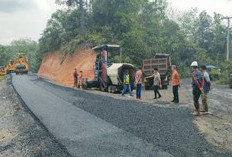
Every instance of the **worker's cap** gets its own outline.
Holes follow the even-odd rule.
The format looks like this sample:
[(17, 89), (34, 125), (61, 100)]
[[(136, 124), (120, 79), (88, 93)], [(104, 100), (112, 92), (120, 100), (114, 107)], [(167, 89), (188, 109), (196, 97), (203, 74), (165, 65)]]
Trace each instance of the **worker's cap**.
[(198, 62), (196, 61), (194, 61), (191, 63), (191, 67), (198, 67)]

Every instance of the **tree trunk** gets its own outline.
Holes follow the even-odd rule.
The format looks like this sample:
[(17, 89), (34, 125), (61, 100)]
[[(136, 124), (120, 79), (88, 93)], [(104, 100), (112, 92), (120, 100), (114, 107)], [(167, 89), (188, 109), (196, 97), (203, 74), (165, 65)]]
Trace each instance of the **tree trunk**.
[(81, 14), (80, 24), (81, 26), (81, 35), (84, 39), (85, 37), (85, 18), (84, 15), (85, 17), (84, 13), (85, 15), (84, 10), (84, 4), (83, 0), (79, 0), (79, 7)]

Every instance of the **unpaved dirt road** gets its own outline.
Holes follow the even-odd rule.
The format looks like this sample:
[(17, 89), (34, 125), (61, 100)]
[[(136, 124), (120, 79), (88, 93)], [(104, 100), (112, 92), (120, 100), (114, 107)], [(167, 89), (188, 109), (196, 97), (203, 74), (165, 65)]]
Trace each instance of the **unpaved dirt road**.
[[(231, 89), (227, 86), (221, 86), (216, 84), (216, 82), (213, 82), (212, 89), (208, 95), (209, 99), (209, 111), (213, 114), (206, 116), (201, 116), (196, 119), (195, 118), (194, 124), (195, 123), (198, 129), (204, 136), (209, 143), (219, 148), (225, 149), (229, 151), (232, 151), (232, 101), (232, 89)], [(192, 103), (191, 87), (189, 83), (189, 79), (184, 81), (184, 86), (186, 90), (186, 97), (189, 98), (189, 103), (190, 101), (189, 107), (193, 107)]]
[(194, 118), (191, 114), (192, 110), (186, 107), (178, 107), (172, 106), (165, 108), (141, 102), (137, 102), (132, 100), (121, 100), (106, 96), (93, 94), (88, 92), (57, 86), (43, 81), (36, 76), (22, 75), (24, 76), (13, 76), (13, 84), (20, 95), (30, 109), (40, 120), (47, 128), (58, 140), (61, 144), (65, 146), (70, 154), (74, 156), (83, 156), (87, 157), (98, 156), (139, 156), (137, 157), (145, 156), (170, 157), (174, 156), (179, 157), (184, 157), (188, 156), (193, 157), (228, 157), (232, 156), (231, 152), (223, 150), (218, 150), (207, 142), (202, 135), (200, 135), (195, 127)]

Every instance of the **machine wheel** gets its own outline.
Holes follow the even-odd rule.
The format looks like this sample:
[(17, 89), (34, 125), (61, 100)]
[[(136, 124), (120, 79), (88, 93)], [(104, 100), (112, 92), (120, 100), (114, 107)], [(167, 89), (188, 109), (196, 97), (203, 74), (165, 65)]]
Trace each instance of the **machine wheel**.
[(104, 86), (101, 82), (100, 84), (100, 90), (103, 92), (107, 92), (108, 89), (104, 87)]
[(108, 91), (109, 93), (113, 93), (112, 86), (108, 86)]
[(87, 82), (83, 82), (82, 87), (84, 89), (88, 89), (88, 87)]

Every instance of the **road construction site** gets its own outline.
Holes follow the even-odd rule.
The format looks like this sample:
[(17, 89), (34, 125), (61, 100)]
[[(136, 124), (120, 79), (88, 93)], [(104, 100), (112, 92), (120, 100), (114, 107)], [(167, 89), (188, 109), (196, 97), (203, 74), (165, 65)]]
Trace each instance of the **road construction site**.
[(177, 105), (169, 103), (171, 99), (171, 95), (170, 90), (162, 90), (163, 97), (157, 101), (153, 100), (152, 91), (145, 92), (143, 96), (143, 101), (135, 101), (135, 98), (121, 97), (115, 94), (104, 93), (96, 90), (78, 90), (67, 87), (55, 85), (44, 80), (35, 75), (25, 75), (19, 76), (13, 75), (12, 82), (17, 92), (28, 107), (35, 115), (39, 120), (57, 140), (73, 156), (171, 156), (204, 156), (213, 156), (217, 157), (222, 156), (228, 157), (232, 155), (231, 144), (231, 117), (229, 116), (232, 112), (231, 105), (230, 89), (226, 87), (215, 85), (210, 96), (210, 109), (211, 115), (203, 116), (196, 118), (190, 114), (193, 110), (190, 81), (189, 79), (183, 80), (180, 93), (185, 93), (186, 95), (180, 97), (181, 104)]
[[(231, 104), (232, 100), (231, 89), (227, 86), (218, 85), (217, 82), (212, 82), (212, 89), (209, 95), (209, 115), (202, 115), (198, 117), (194, 117), (192, 113), (194, 109), (191, 83), (192, 79), (182, 79), (179, 91), (180, 100), (178, 104), (170, 103), (173, 99), (172, 88), (169, 84), (171, 68), (171, 59), (168, 54), (158, 54), (153, 58), (143, 60), (143, 70), (144, 78), (142, 94), (142, 100), (136, 100), (135, 89), (131, 97), (128, 93), (123, 97), (119, 94), (124, 86), (123, 81), (123, 76), (126, 71), (129, 71), (131, 90), (135, 87), (133, 79), (135, 75), (136, 69), (134, 65), (127, 63), (121, 63), (121, 47), (118, 45), (103, 45), (97, 46), (92, 49), (83, 49), (77, 50), (74, 54), (62, 56), (62, 53), (58, 52), (48, 53), (43, 59), (38, 74), (18, 75), (15, 63), (15, 70), (16, 74), (7, 75), (8, 84), (2, 84), (3, 89), (15, 94), (11, 86), (13, 86), (18, 96), (7, 96), (8, 99), (14, 101), (13, 106), (6, 111), (5, 107), (8, 102), (4, 101), (6, 96), (2, 96), (3, 98), (2, 113), (9, 112), (17, 113), (18, 109), (23, 112), (19, 116), (27, 116), (31, 118), (21, 118), (20, 123), (16, 121), (4, 123), (1, 140), (7, 139), (5, 143), (3, 142), (1, 153), (6, 156), (16, 156), (10, 151), (17, 149), (17, 156), (24, 154), (31, 156), (38, 154), (41, 156), (56, 156), (57, 152), (60, 156), (83, 156), (87, 157), (98, 156), (144, 156), (171, 157), (175, 156), (180, 157), (192, 156), (207, 157), (227, 157), (232, 156), (232, 137), (231, 133), (232, 127), (232, 108)], [(157, 67), (159, 68), (163, 90), (160, 90), (162, 97), (158, 99), (154, 99), (154, 93), (152, 89), (153, 81), (152, 75), (153, 71)], [(32, 141), (26, 150), (18, 145), (25, 145), (29, 135), (25, 129), (34, 131)], [(74, 78), (73, 72), (74, 68), (78, 70), (78, 88), (73, 87)], [(112, 55), (119, 55), (119, 61), (114, 62), (111, 59)], [(39, 130), (29, 127), (25, 127), (25, 125), (36, 126)], [(10, 126), (9, 131), (4, 130), (6, 125)], [(17, 141), (24, 135), (26, 140)], [(40, 149), (47, 148), (45, 152)], [(5, 68), (5, 73), (10, 70)], [(45, 141), (42, 137), (47, 137)], [(59, 149), (54, 150), (55, 146)], [(15, 119), (15, 115), (11, 118)], [(40, 136), (42, 140), (38, 139)]]

